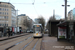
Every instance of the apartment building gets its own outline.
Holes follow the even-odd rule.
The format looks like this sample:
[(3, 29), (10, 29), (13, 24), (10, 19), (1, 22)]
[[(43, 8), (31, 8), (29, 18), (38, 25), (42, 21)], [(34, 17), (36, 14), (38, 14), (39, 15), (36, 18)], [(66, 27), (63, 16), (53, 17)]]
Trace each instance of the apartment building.
[(73, 10), (70, 10), (68, 13), (68, 20), (73, 20)]
[(11, 3), (5, 2), (0, 2), (0, 27), (9, 26), (16, 27), (16, 13), (15, 8)]
[(17, 16), (18, 18), (18, 24), (17, 22), (18, 26), (18, 27), (22, 27), (22, 29), (27, 29), (27, 27), (23, 25), (24, 20), (32, 20), (27, 16), (25, 15), (27, 14), (21, 14)]
[(75, 8), (71, 10), (68, 12), (68, 20), (75, 20)]
[(73, 10), (73, 20), (75, 20), (75, 7)]

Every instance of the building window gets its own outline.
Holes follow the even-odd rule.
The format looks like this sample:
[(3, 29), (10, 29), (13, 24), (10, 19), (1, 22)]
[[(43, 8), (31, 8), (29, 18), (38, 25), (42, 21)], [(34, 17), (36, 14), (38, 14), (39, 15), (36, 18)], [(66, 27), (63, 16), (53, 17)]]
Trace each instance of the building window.
[(4, 18), (6, 19), (6, 15)]
[(6, 9), (5, 10), (6, 12)]
[(8, 20), (8, 15), (7, 18)]
[(1, 15), (1, 11), (0, 13)]
[(7, 25), (8, 27), (8, 24)]
[(6, 16), (6, 11), (5, 14)]
[(4, 24), (3, 25), (4, 27)]
[(1, 11), (1, 7), (0, 9)]
[(4, 7), (3, 10), (4, 12)]
[(0, 25), (1, 27), (1, 23)]
[(5, 25), (6, 27), (6, 24)]
[(8, 19), (8, 16), (5, 16), (5, 19)]
[(8, 9), (7, 10), (8, 12)]
[(3, 14), (4, 16), (4, 11)]
[(7, 14), (8, 16), (8, 13)]
[(4, 24), (1, 25), (4, 26)]

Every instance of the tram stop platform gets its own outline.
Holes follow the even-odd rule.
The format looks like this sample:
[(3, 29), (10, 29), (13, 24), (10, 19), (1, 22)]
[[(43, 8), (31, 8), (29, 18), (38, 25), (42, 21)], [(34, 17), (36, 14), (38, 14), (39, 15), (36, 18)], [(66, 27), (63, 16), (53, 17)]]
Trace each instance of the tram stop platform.
[(9, 36), (4, 37), (0, 37), (0, 41), (1, 41), (14, 38), (26, 35), (29, 33), (23, 33), (21, 34), (20, 34), (8, 37)]
[(75, 50), (75, 44), (71, 43), (67, 41), (57, 41), (57, 37), (49, 37), (48, 34), (44, 34), (44, 36), (42, 40), (42, 45), (41, 50)]

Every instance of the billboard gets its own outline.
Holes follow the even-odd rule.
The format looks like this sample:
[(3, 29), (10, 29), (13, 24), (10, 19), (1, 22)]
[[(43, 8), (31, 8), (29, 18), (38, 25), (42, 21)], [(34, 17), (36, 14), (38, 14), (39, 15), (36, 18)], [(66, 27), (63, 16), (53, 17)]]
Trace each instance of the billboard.
[(66, 38), (66, 27), (58, 27), (58, 38)]

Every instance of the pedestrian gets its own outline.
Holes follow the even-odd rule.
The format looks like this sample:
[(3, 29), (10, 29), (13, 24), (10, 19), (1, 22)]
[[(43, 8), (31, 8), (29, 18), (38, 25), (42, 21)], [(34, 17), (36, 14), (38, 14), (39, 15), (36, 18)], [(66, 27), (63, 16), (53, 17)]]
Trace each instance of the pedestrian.
[(10, 35), (12, 36), (12, 29), (10, 32), (11, 34)]
[(8, 29), (8, 36), (9, 38), (11, 33), (9, 27)]
[(21, 35), (21, 31), (20, 29), (20, 33)]

